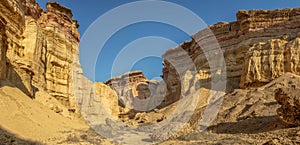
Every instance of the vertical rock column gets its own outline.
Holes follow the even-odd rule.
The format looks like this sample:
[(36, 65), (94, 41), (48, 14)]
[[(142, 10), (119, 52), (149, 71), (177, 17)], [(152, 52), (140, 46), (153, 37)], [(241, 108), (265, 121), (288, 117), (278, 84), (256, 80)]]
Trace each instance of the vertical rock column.
[(74, 61), (78, 54), (79, 38), (79, 33), (77, 29), (78, 25), (76, 20), (72, 20), (72, 14), (71, 10), (60, 5), (54, 2), (49, 2), (51, 3), (47, 3), (47, 12), (42, 15), (39, 21), (45, 34), (46, 47), (45, 62), (45, 71), (46, 87), (48, 92), (57, 99), (64, 105), (70, 108), (70, 109), (74, 109), (75, 105), (72, 75), (73, 69), (73, 65)]

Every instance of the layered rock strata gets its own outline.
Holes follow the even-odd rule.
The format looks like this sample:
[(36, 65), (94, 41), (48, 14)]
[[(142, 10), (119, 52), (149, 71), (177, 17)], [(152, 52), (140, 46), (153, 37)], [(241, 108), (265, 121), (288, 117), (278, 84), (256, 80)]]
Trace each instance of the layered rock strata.
[(163, 100), (165, 91), (165, 87), (164, 83), (161, 83), (154, 80), (148, 80), (140, 70), (136, 70), (138, 71), (134, 71), (126, 73), (120, 76), (114, 77), (108, 80), (105, 84), (115, 91), (117, 96), (119, 100), (119, 105), (125, 108), (132, 109), (138, 111), (149, 111), (161, 105)]
[(284, 35), (282, 39), (271, 39), (266, 42), (262, 42), (255, 44), (251, 47), (250, 47), (245, 55), (244, 64), (242, 69), (243, 73), (241, 77), (240, 84), (241, 88), (260, 86), (269, 82), (282, 75), (287, 72), (290, 72), (296, 74), (300, 74), (300, 67), (299, 63), (300, 55), (300, 37), (290, 40), (288, 36)]
[(44, 90), (57, 99), (63, 104), (71, 109), (75, 107), (75, 102), (69, 100), (74, 100), (74, 96), (72, 76), (73, 64), (76, 57), (78, 57), (79, 33), (77, 29), (78, 26), (77, 21), (72, 19), (72, 14), (71, 10), (60, 5), (54, 2), (47, 3), (47, 10), (45, 11), (33, 0), (5, 0), (0, 2), (0, 41), (1, 53), (0, 61), (1, 65), (0, 74), (0, 79), (7, 79), (28, 95), (34, 97), (35, 92), (39, 90)]
[[(215, 48), (219, 45), (223, 52), (226, 65), (227, 85), (227, 91), (238, 88), (245, 88), (259, 86), (263, 85), (286, 72), (291, 72), (299, 74), (299, 54), (300, 50), (297, 36), (300, 31), (300, 8), (288, 8), (290, 9), (272, 10), (271, 11), (263, 10), (239, 11), (236, 15), (238, 21), (232, 22), (222, 22), (208, 27), (211, 31), (205, 29), (193, 35), (191, 41), (182, 43), (180, 46), (167, 50), (163, 56), (165, 59), (164, 61), (163, 78), (167, 85), (167, 102), (171, 103), (179, 100), (182, 94), (181, 83), (184, 75), (179, 73), (178, 70), (169, 60), (176, 59), (180, 65), (184, 66), (187, 61), (183, 60), (184, 55), (188, 54), (195, 66), (199, 75), (199, 82), (201, 82), (201, 86), (210, 88), (212, 73), (215, 74), (217, 72), (211, 72), (208, 59), (206, 58), (204, 50), (199, 45), (205, 45), (209, 47)], [(201, 38), (205, 37), (210, 31), (215, 35), (207, 37), (215, 37), (219, 44), (214, 43), (207, 41), (203, 43)], [(187, 53), (177, 53), (182, 49)]]
[(116, 76), (112, 78), (111, 78), (104, 83), (114, 89), (118, 96), (122, 96), (127, 92), (124, 92), (123, 88), (126, 86), (130, 88), (137, 86), (138, 83), (146, 82), (148, 81), (147, 79), (141, 71), (137, 70), (138, 71), (134, 71), (126, 73), (120, 76)]

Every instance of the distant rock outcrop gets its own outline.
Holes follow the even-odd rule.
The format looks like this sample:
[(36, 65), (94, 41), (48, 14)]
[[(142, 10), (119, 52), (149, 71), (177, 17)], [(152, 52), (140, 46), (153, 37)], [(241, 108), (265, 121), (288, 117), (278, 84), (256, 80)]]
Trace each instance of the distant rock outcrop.
[(132, 109), (138, 111), (149, 111), (155, 108), (160, 106), (163, 102), (165, 90), (165, 87), (163, 82), (158, 82), (154, 80), (148, 80), (141, 71), (137, 70), (138, 71), (134, 71), (126, 73), (120, 76), (114, 77), (108, 80), (105, 84), (109, 86), (115, 91), (117, 96), (118, 96), (119, 101), (119, 105), (120, 105), (125, 108)]
[(132, 87), (136, 88), (139, 83), (145, 83), (149, 81), (147, 79), (141, 71), (133, 71), (124, 74), (120, 76), (116, 76), (112, 78), (111, 78), (105, 82), (105, 84), (111, 87), (116, 92), (118, 96), (123, 96), (130, 90), (124, 90), (125, 85), (129, 89), (130, 89), (131, 93), (130, 93), (133, 97), (133, 95), (137, 95), (136, 93), (136, 89), (131, 89)]

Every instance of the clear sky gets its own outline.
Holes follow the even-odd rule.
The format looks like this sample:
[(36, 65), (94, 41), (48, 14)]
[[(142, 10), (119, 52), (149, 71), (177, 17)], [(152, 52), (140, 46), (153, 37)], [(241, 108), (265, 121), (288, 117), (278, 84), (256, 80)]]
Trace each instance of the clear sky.
[[(100, 54), (96, 63), (95, 72), (95, 81), (105, 81), (111, 77), (111, 71), (113, 67), (113, 63), (115, 58), (118, 54), (125, 46), (129, 46), (135, 40), (144, 37), (154, 36), (167, 38), (176, 43), (159, 43), (152, 46), (145, 47), (147, 46), (135, 45), (145, 49), (150, 49), (156, 47), (164, 51), (185, 41), (190, 39), (188, 34), (187, 34), (181, 30), (166, 24), (154, 22), (144, 22), (127, 26), (116, 33), (107, 41)], [(206, 24), (210, 25), (222, 21), (234, 21), (236, 12), (242, 9), (248, 10), (255, 9), (264, 9), (268, 10), (272, 9), (300, 7), (300, 0), (242, 0), (238, 1), (214, 0), (166, 0), (180, 5), (196, 13)], [(78, 20), (80, 25), (79, 30), (81, 35), (83, 35), (89, 26), (100, 16), (112, 9), (126, 3), (133, 2), (132, 0), (55, 0), (59, 3), (73, 10), (73, 18)], [(155, 56), (149, 56), (132, 64), (130, 70), (136, 70), (138, 69), (143, 71), (148, 79), (159, 78), (162, 67), (162, 58)], [(115, 67), (117, 67), (115, 75), (121, 74), (128, 70), (120, 65)], [(37, 0), (37, 1), (44, 9), (47, 0)], [(85, 75), (90, 78), (88, 74), (84, 72)], [(84, 48), (80, 48), (82, 52)]]

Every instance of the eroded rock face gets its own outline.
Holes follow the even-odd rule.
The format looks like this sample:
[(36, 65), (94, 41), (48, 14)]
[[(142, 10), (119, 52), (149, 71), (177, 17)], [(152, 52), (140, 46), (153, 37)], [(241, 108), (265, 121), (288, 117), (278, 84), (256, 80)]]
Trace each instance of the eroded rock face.
[(249, 49), (245, 56), (245, 59), (243, 67), (243, 73), (241, 77), (241, 83), (240, 81), (241, 88), (260, 86), (269, 82), (282, 75), (286, 72), (290, 72), (296, 74), (300, 74), (300, 67), (299, 63), (300, 53), (300, 38), (298, 37), (294, 39), (289, 41), (287, 35), (284, 35), (284, 38), (280, 39), (271, 39), (266, 42), (262, 42), (258, 43), (251, 47)]
[[(114, 77), (108, 80), (105, 84), (109, 86), (115, 91), (117, 96), (119, 100), (119, 105), (123, 107), (128, 109), (132, 109), (138, 111), (148, 111), (153, 109), (157, 107), (161, 104), (163, 99), (165, 95), (165, 90), (166, 92), (165, 86), (163, 82), (159, 82), (152, 80), (148, 80), (141, 71), (137, 70), (139, 71), (134, 71), (126, 73), (120, 76)], [(126, 110), (125, 113), (127, 112)]]
[[(131, 88), (135, 87), (140, 83), (146, 83), (147, 81), (146, 77), (144, 75), (141, 71), (137, 70), (139, 71), (134, 71), (123, 74), (124, 75), (114, 77), (106, 81), (105, 84), (109, 86), (114, 90), (115, 90), (118, 96), (123, 96), (127, 93), (124, 89), (125, 85), (126, 86), (131, 89)], [(137, 95), (136, 92), (136, 89), (132, 90), (131, 91), (133, 96), (133, 90), (135, 93), (134, 95)]]
[[(46, 86), (47, 90), (51, 95), (55, 97), (67, 106), (69, 105), (74, 107), (74, 104), (69, 104), (76, 102), (69, 101), (74, 97), (72, 76), (73, 64), (78, 56), (79, 35), (77, 22), (78, 21), (72, 20), (72, 14), (70, 10), (61, 6), (56, 3), (47, 3), (47, 13), (41, 17), (41, 25), (46, 25), (44, 26), (46, 37), (46, 62), (45, 64), (46, 68), (45, 72)], [(43, 22), (46, 21), (46, 23)]]
[(97, 95), (100, 99), (100, 101), (104, 109), (107, 109), (108, 113), (115, 117), (119, 115), (117, 114), (120, 114), (120, 107), (118, 102), (118, 98), (115, 92), (108, 86), (101, 82), (96, 82), (98, 83), (94, 83), (95, 88)]
[[(137, 86), (144, 84), (148, 85), (147, 84), (147, 80), (143, 73), (140, 71), (134, 71), (123, 74), (124, 75), (114, 77), (108, 80), (107, 80), (105, 84), (111, 87), (116, 93), (116, 94), (120, 100), (120, 105), (124, 107), (127, 106), (127, 107), (132, 105), (129, 104), (131, 104), (134, 97), (138, 96), (138, 93)], [(142, 98), (147, 98), (147, 96), (141, 96), (139, 97)], [(140, 94), (141, 95), (141, 91)]]
[[(217, 39), (223, 53), (226, 65), (227, 85), (227, 91), (239, 88), (245, 88), (253, 86), (261, 86), (269, 82), (273, 79), (287, 72), (291, 72), (299, 74), (299, 39), (297, 36), (300, 31), (300, 8), (291, 9), (271, 10), (272, 11), (263, 10), (239, 11), (236, 15), (238, 21), (232, 22), (222, 22), (208, 27)], [(178, 47), (167, 50), (163, 55), (164, 61), (163, 78), (167, 85), (167, 102), (172, 103), (178, 100), (182, 94), (181, 84), (185, 71), (192, 68), (181, 67), (186, 70), (179, 72), (169, 60), (178, 60), (176, 66), (185, 66), (187, 62), (184, 56), (187, 54), (194, 64), (198, 73), (194, 73), (194, 75), (199, 74), (199, 81), (201, 87), (211, 88), (210, 84), (212, 78), (211, 74), (217, 72), (212, 72), (205, 54), (199, 44), (211, 48), (217, 48), (216, 44), (211, 42), (203, 43), (201, 38), (211, 32), (206, 29), (200, 31), (192, 36), (192, 41), (183, 43)], [(183, 49), (186, 53), (177, 53)]]
[(292, 88), (288, 89), (280, 89), (276, 90), (275, 98), (281, 106), (277, 111), (278, 114), (284, 122), (285, 122), (292, 125), (300, 125), (300, 99), (299, 95), (300, 91), (298, 87), (298, 89)]
[(46, 91), (66, 106), (70, 107), (70, 109), (76, 107), (75, 102), (69, 101), (74, 99), (74, 95), (72, 77), (73, 63), (75, 63), (75, 58), (78, 57), (79, 33), (77, 29), (77, 21), (72, 20), (72, 11), (54, 2), (47, 3), (47, 10), (43, 11), (41, 7), (33, 0), (18, 0), (14, 1), (8, 0), (0, 1), (0, 32), (0, 39), (1, 55), (0, 60), (1, 66), (0, 75), (0, 79), (5, 79), (9, 80), (29, 96), (34, 97), (34, 93), (40, 89)]

